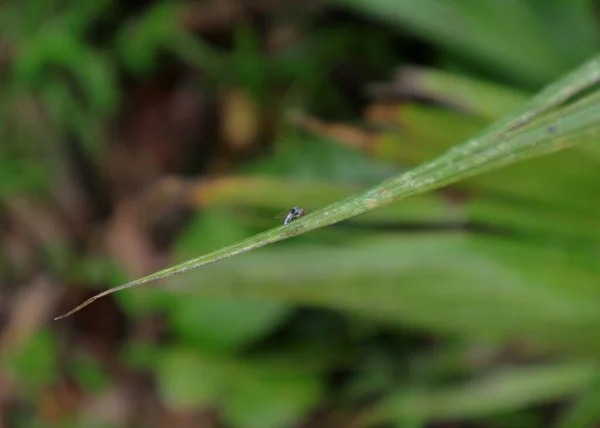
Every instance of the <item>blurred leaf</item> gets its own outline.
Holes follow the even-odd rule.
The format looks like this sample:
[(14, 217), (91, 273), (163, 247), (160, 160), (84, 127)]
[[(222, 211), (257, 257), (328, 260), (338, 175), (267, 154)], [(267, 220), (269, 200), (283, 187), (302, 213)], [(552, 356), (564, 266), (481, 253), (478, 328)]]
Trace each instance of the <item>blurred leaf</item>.
[(126, 276), (122, 268), (115, 261), (106, 258), (89, 256), (90, 257), (79, 259), (75, 265), (70, 267), (71, 282), (83, 282), (111, 284), (120, 284)]
[[(493, 0), (466, 0), (457, 1), (435, 0), (377, 0), (366, 2), (358, 0), (335, 0), (336, 3), (410, 30), (421, 36), (454, 52), (468, 57), (485, 65), (490, 69), (504, 73), (514, 80), (530, 85), (539, 85), (549, 81), (592, 54), (593, 50), (583, 52), (576, 59), (568, 50), (558, 51), (553, 44), (548, 42), (551, 32), (544, 27), (530, 4), (522, 0), (508, 0), (500, 2)], [(585, 46), (590, 46), (587, 38)]]
[(159, 53), (180, 37), (181, 29), (178, 24), (182, 8), (181, 4), (164, 1), (158, 1), (134, 22), (121, 28), (116, 37), (116, 46), (126, 66), (137, 73), (150, 70), (154, 65)]
[(593, 0), (559, 0), (550, 2), (543, 0), (528, 0), (539, 14), (548, 39), (548, 43), (552, 45), (556, 52), (572, 61), (576, 62), (586, 57), (589, 53), (598, 49), (598, 27), (592, 18), (596, 12), (597, 3)]
[(90, 53), (78, 58), (77, 65), (70, 69), (80, 81), (82, 88), (88, 95), (89, 104), (87, 108), (96, 114), (103, 114), (112, 113), (116, 110), (119, 101), (118, 86), (116, 73), (108, 57), (103, 55), (89, 52)]
[(218, 76), (223, 77), (229, 70), (226, 56), (220, 50), (197, 38), (195, 34), (188, 32), (181, 23), (182, 16), (187, 12), (185, 4), (163, 1), (159, 1), (149, 8), (133, 22), (120, 28), (115, 41), (116, 46), (126, 67), (136, 73), (149, 72), (155, 65), (160, 54), (164, 52), (171, 52), (185, 62), (194, 67), (199, 67), (208, 72), (209, 76)]
[(146, 343), (138, 341), (128, 341), (125, 345), (122, 358), (125, 361), (131, 366), (138, 369), (148, 370), (157, 367), (161, 356), (161, 348), (159, 345), (152, 343)]
[(260, 36), (257, 30), (249, 25), (241, 25), (236, 28), (234, 33), (235, 47), (233, 55), (233, 69), (236, 84), (245, 89), (256, 100), (264, 100), (266, 95), (265, 76), (266, 78), (265, 62), (262, 57), (260, 42)]
[(475, 418), (522, 408), (527, 406), (559, 399), (588, 387), (597, 379), (599, 371), (596, 365), (581, 363), (558, 363), (553, 365), (499, 370), (487, 376), (471, 381), (459, 386), (428, 390), (409, 390), (399, 391), (386, 400), (380, 409), (382, 419), (387, 420), (392, 419), (401, 424), (413, 421), (427, 422), (460, 418)]
[(87, 357), (76, 356), (69, 366), (70, 373), (86, 391), (96, 393), (106, 388), (110, 385), (110, 378), (95, 359)]
[(573, 240), (581, 245), (595, 245), (600, 239), (600, 226), (597, 221), (597, 214), (578, 211), (567, 206), (562, 207), (552, 203), (539, 203), (532, 200), (505, 197), (501, 198), (490, 196), (480, 195), (465, 202), (466, 217), (473, 224), (520, 236), (533, 236), (543, 239), (547, 239), (551, 236), (557, 240)]
[(184, 341), (209, 351), (225, 352), (237, 349), (260, 337), (269, 331), (289, 313), (288, 305), (276, 302), (229, 299), (203, 298), (183, 298), (170, 312), (170, 322), (177, 333)]
[(110, 6), (114, 4), (113, 0), (78, 0), (76, 1), (69, 2), (68, 7), (64, 8), (65, 12), (61, 24), (75, 34), (80, 36), (85, 34), (101, 15)]
[(495, 120), (514, 109), (527, 100), (527, 95), (510, 87), (488, 82), (461, 74), (452, 73), (440, 70), (411, 67), (402, 70), (392, 83), (374, 86), (373, 92), (391, 92), (400, 95), (410, 95), (428, 98), (489, 121)]
[(420, 163), (427, 159), (439, 154), (458, 142), (464, 140), (481, 131), (487, 123), (454, 112), (438, 108), (433, 108), (415, 104), (410, 104), (402, 107), (401, 112), (398, 116), (397, 126), (403, 131), (398, 139), (400, 143), (393, 158), (404, 162), (408, 160), (413, 163)]
[[(108, 115), (114, 112), (119, 101), (116, 75), (109, 57), (85, 41), (84, 35), (80, 34), (73, 28), (74, 9), (66, 8), (65, 15), (46, 17), (47, 22), (40, 23), (40, 28), (30, 34), (22, 34), (19, 41), (19, 49), (10, 64), (10, 83), (21, 95), (32, 94), (43, 100), (43, 106), (52, 118), (52, 126), (46, 126), (51, 131), (62, 138), (64, 132), (73, 132), (89, 151), (97, 149), (102, 145), (98, 143), (101, 125)], [(86, 6), (80, 12), (81, 24), (91, 19), (98, 7), (102, 7), (107, 2), (99, 2), (96, 6), (86, 0)], [(35, 142), (39, 146), (44, 147), (44, 142)]]
[(190, 257), (199, 251), (209, 251), (231, 242), (235, 242), (244, 237), (247, 232), (244, 226), (237, 221), (230, 215), (219, 210), (217, 205), (216, 209), (212, 209), (204, 210), (194, 218), (189, 221), (184, 232), (177, 241), (175, 247), (175, 252), (182, 257)]
[[(21, 5), (25, 8), (20, 10), (15, 7), (5, 7), (3, 11), (6, 10), (6, 18), (2, 23), (9, 26), (16, 24), (19, 33), (23, 36), (27, 36), (38, 33), (45, 20), (55, 12), (56, 4), (42, 0), (33, 0)], [(12, 30), (16, 33), (17, 31)]]
[(349, 310), (376, 319), (424, 329), (445, 335), (458, 334), (466, 338), (498, 341), (523, 340), (540, 347), (584, 352), (598, 356), (600, 345), (594, 333), (600, 324), (600, 316), (596, 310), (600, 298), (597, 286), (600, 270), (594, 258), (586, 248), (550, 246), (507, 238), (454, 233), (420, 233), (362, 241), (358, 244), (334, 247), (323, 245), (305, 245), (287, 250), (268, 250), (263, 254), (249, 254), (224, 263), (212, 265), (193, 275), (169, 279), (170, 289), (205, 296), (256, 298), (319, 306), (340, 310)]
[(235, 385), (233, 385), (225, 403), (224, 416), (227, 421), (237, 428), (275, 428), (287, 426), (293, 426), (317, 405), (322, 398), (324, 386), (320, 378), (312, 373), (295, 372), (293, 367), (289, 368), (272, 366), (243, 366), (238, 368)]
[(168, 407), (178, 410), (192, 410), (212, 404), (216, 401), (221, 391), (223, 377), (220, 367), (213, 362), (204, 358), (200, 354), (184, 348), (166, 348), (156, 368), (156, 372), (159, 394)]
[(88, 108), (99, 114), (113, 111), (118, 102), (117, 83), (115, 73), (107, 57), (93, 50), (74, 35), (65, 31), (53, 30), (37, 34), (25, 43), (13, 63), (13, 71), (17, 84), (34, 89), (43, 82), (52, 79), (48, 77), (48, 71), (53, 67), (60, 67), (76, 76), (78, 82), (85, 93), (89, 102)]
[(0, 198), (4, 199), (6, 197), (13, 196), (22, 192), (28, 193), (33, 192), (39, 192), (46, 189), (48, 173), (46, 169), (47, 165), (41, 164), (36, 159), (5, 153), (0, 147)]
[(2, 364), (10, 374), (18, 379), (19, 384), (23, 385), (31, 392), (37, 391), (55, 381), (59, 376), (59, 364), (58, 345), (55, 336), (50, 332), (46, 330), (42, 330), (30, 336), (28, 341), (17, 350), (9, 354), (5, 353), (2, 357)]
[(193, 67), (198, 67), (207, 72), (207, 77), (215, 79), (215, 83), (222, 83), (221, 77), (226, 76), (230, 65), (230, 59), (224, 52), (204, 41), (198, 39), (195, 35), (180, 31), (175, 36), (167, 45), (171, 51), (175, 53), (184, 62)]
[(268, 161), (258, 162), (244, 168), (241, 172), (245, 174), (256, 174), (292, 178), (298, 181), (326, 181), (362, 184), (376, 182), (397, 172), (397, 168), (390, 164), (368, 158), (354, 150), (342, 147), (325, 138), (307, 138), (295, 130), (287, 130), (280, 137), (281, 141), (272, 157)]
[(596, 376), (596, 382), (588, 389), (584, 391), (575, 399), (573, 403), (557, 424), (555, 428), (595, 428), (600, 420), (600, 385)]
[(178, 305), (178, 296), (174, 295), (169, 289), (155, 288), (149, 290), (141, 296), (134, 293), (124, 293), (116, 298), (120, 306), (129, 316), (137, 317), (137, 318), (154, 313), (157, 311), (165, 311)]

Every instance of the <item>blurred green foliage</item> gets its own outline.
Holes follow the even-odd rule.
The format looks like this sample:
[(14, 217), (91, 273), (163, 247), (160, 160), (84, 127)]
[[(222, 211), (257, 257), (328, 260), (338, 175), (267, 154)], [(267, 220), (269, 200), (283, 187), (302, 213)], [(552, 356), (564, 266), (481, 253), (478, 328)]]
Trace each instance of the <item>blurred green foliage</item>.
[[(152, 375), (157, 394), (166, 408), (182, 411), (215, 405), (228, 426), (244, 428), (290, 427), (326, 406), (354, 416), (356, 427), (387, 423), (402, 427), (420, 427), (439, 420), (476, 421), (498, 428), (549, 426), (539, 405), (560, 403), (559, 428), (593, 427), (598, 420), (599, 300), (598, 145), (587, 145), (463, 181), (451, 189), (464, 196), (458, 202), (442, 192), (424, 195), (262, 251), (241, 256), (169, 281), (165, 288), (128, 290), (114, 297), (132, 326), (154, 313), (163, 316), (168, 339), (144, 342), (126, 339), (121, 359), (130, 367)], [(9, 46), (0, 96), (0, 202), (46, 188), (61, 167), (63, 142), (72, 137), (94, 163), (109, 147), (109, 130), (124, 108), (121, 78), (141, 79), (159, 72), (164, 54), (174, 58), (191, 72), (202, 70), (205, 89), (216, 92), (242, 86), (260, 105), (268, 105), (270, 85), (288, 86), (284, 107), (361, 123), (332, 76), (345, 56), (357, 58), (375, 79), (392, 75), (394, 66), (411, 63), (410, 53), (393, 49), (396, 38), (409, 35), (431, 50), (433, 68), (413, 70), (412, 91), (435, 104), (403, 103), (393, 122), (379, 128), (371, 152), (344, 147), (325, 135), (309, 134), (285, 123), (278, 127), (273, 155), (243, 164), (235, 171), (242, 179), (237, 186), (218, 188), (173, 244), (174, 259), (183, 260), (231, 243), (276, 224), (271, 215), (298, 204), (309, 211), (348, 196), (400, 170), (425, 161), (469, 137), (523, 102), (530, 94), (594, 54), (598, 48), (597, 4), (590, 0), (468, 0), (334, 0), (327, 4), (355, 14), (355, 22), (319, 26), (310, 14), (298, 15), (305, 37), (282, 51), (267, 55), (261, 48), (258, 30), (248, 23), (235, 26), (231, 50), (216, 46), (184, 29), (179, 19), (185, 2), (156, 1), (134, 14), (124, 14), (117, 1), (10, 1), (0, 6), (0, 44)], [(28, 341), (2, 360), (2, 369), (15, 379), (29, 402), (61, 378), (61, 362), (69, 375), (85, 392), (96, 396), (115, 381), (95, 357), (76, 353), (63, 358), (58, 354), (67, 341), (56, 324), (33, 334)], [(66, 276), (107, 288), (123, 282), (118, 267), (91, 254), (78, 254), (73, 270), (52, 266)], [(93, 33), (104, 20), (117, 16), (114, 32), (98, 39)], [(26, 408), (15, 426), (41, 426)], [(502, 357), (514, 343), (525, 346), (516, 356)], [(331, 382), (338, 372), (344, 373), (343, 382)]]

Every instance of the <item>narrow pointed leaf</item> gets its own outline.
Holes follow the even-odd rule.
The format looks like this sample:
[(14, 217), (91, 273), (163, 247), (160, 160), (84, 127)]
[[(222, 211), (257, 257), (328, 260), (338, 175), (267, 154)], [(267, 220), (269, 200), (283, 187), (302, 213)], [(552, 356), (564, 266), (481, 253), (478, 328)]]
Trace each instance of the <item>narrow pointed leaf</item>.
[[(598, 113), (600, 102), (600, 91), (589, 91), (600, 80), (600, 56), (594, 58), (539, 93), (515, 113), (499, 121), (482, 134), (454, 147), (437, 158), (414, 169), (391, 178), (361, 194), (346, 199), (299, 219), (287, 226), (282, 226), (266, 231), (235, 244), (105, 291), (87, 300), (69, 312), (56, 318), (60, 319), (70, 315), (100, 298), (112, 293), (152, 281), (178, 274), (221, 260), (360, 215), (414, 195), (424, 193), (457, 181), (528, 159), (557, 151), (582, 143), (596, 140), (600, 134), (600, 120)], [(580, 99), (559, 106), (578, 94)], [(582, 98), (581, 93), (585, 90), (590, 93)], [(560, 107), (546, 115), (542, 115), (555, 107)]]

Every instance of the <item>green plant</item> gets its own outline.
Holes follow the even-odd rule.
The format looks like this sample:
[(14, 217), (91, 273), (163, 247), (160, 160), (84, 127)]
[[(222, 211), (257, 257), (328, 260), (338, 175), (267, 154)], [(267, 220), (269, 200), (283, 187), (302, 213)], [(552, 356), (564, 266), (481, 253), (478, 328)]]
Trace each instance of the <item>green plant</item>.
[(598, 123), (595, 113), (599, 96), (597, 92), (585, 93), (598, 82), (600, 59), (594, 58), (556, 83), (548, 87), (513, 114), (497, 122), (480, 135), (451, 149), (443, 155), (412, 170), (390, 179), (367, 191), (308, 215), (294, 222), (291, 227), (282, 226), (260, 234), (236, 244), (98, 294), (57, 319), (66, 317), (88, 305), (97, 299), (118, 291), (201, 267), (214, 262), (353, 217), (408, 197), (418, 194), (519, 161), (546, 154), (596, 139)]

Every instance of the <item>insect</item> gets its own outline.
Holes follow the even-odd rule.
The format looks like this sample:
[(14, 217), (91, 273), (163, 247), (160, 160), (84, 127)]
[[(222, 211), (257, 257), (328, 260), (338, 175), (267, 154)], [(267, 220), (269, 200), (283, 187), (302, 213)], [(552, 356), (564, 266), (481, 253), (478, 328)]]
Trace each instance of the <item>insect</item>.
[(297, 207), (293, 207), (289, 212), (280, 214), (275, 217), (278, 218), (284, 218), (284, 225), (288, 225), (291, 222), (305, 215), (305, 211), (301, 208)]

